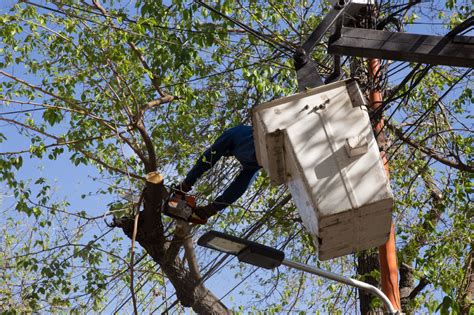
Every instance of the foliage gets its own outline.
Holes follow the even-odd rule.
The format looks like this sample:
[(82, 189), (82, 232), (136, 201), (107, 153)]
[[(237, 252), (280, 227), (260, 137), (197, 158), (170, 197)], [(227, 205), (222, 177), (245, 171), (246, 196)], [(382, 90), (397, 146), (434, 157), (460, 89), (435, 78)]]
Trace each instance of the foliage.
[[(120, 231), (109, 229), (103, 222), (104, 216), (132, 214), (135, 204), (125, 196), (139, 194), (152, 159), (141, 122), (156, 152), (156, 164), (168, 184), (184, 175), (200, 152), (228, 127), (240, 123), (250, 123), (249, 110), (257, 104), (296, 92), (296, 83), (291, 56), (280, 51), (280, 44), (295, 48), (323, 17), (321, 8), (313, 2), (291, 0), (279, 2), (225, 0), (212, 4), (217, 10), (264, 33), (270, 44), (248, 34), (226, 19), (199, 6), (197, 2), (141, 0), (131, 4), (125, 1), (107, 1), (100, 5), (107, 10), (106, 16), (93, 2), (62, 0), (36, 5), (31, 2), (16, 2), (0, 15), (0, 97), (3, 103), (0, 120), (5, 126), (0, 134), (0, 177), (4, 185), (4, 210), (0, 256), (0, 310), (8, 312), (122, 312), (131, 310), (129, 241)], [(412, 265), (416, 281), (425, 279), (430, 287), (410, 300), (412, 310), (452, 312), (460, 309), (458, 297), (465, 274), (465, 264), (472, 249), (472, 173), (455, 165), (472, 166), (472, 136), (469, 107), (473, 103), (471, 75), (463, 69), (434, 66), (417, 86), (404, 88), (407, 97), (399, 97), (387, 107), (390, 164), (392, 185), (396, 198), (395, 214), (400, 262)], [(270, 273), (226, 261), (224, 271), (213, 275), (212, 280), (230, 274), (238, 285), (212, 284), (220, 298), (228, 292), (236, 301), (225, 300), (236, 312), (355, 313), (358, 296), (354, 290), (283, 268)], [(285, 187), (272, 187), (263, 174), (243, 199), (222, 213), (207, 226), (195, 232), (195, 237), (211, 227), (238, 235), (251, 232), (252, 239), (284, 250), (290, 258), (355, 277), (353, 256), (336, 259), (327, 264), (317, 261), (311, 239), (305, 232), (292, 202), (280, 204), (287, 194)], [(154, 261), (139, 250), (135, 254), (135, 290), (141, 312), (163, 311), (172, 304), (174, 290)], [(225, 160), (199, 182), (196, 189), (199, 202), (204, 203), (217, 195), (236, 171), (235, 161)], [(73, 177), (90, 174), (90, 178), (74, 192), (79, 198), (64, 192), (69, 183), (56, 183), (53, 178), (31, 169), (31, 163), (48, 163), (52, 168), (61, 167)], [(467, 2), (447, 1), (450, 15), (439, 16), (450, 27), (464, 20), (471, 10)], [(321, 74), (328, 75), (332, 65), (321, 44), (312, 56), (321, 63)], [(217, 263), (216, 256), (198, 250), (198, 260), (203, 268)], [(395, 64), (387, 64), (387, 88), (396, 87)], [(396, 134), (397, 129), (414, 142), (410, 145)], [(433, 149), (432, 156), (419, 147)], [(404, 74), (416, 66), (407, 64)], [(349, 75), (349, 67), (344, 64), (345, 76)], [(366, 66), (354, 58), (360, 69)]]

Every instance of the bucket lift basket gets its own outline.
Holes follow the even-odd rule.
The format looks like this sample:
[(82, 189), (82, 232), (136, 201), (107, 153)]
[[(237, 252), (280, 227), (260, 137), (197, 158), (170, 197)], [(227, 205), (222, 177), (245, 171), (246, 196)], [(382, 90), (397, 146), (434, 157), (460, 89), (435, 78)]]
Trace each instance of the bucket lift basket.
[(386, 242), (390, 231), (393, 197), (376, 141), (372, 129), (366, 106), (366, 101), (355, 80), (351, 79), (325, 85), (267, 103), (259, 105), (253, 109), (252, 116), (257, 158), (274, 183), (288, 185), (303, 222), (318, 249), (319, 259), (324, 260), (341, 256), (380, 245)]

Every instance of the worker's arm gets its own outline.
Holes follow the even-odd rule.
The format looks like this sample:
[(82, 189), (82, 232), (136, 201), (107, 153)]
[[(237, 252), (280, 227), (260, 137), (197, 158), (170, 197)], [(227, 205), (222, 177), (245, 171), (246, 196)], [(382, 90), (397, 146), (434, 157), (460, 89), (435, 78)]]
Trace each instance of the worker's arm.
[(201, 176), (218, 162), (220, 158), (233, 148), (233, 138), (232, 129), (226, 131), (215, 141), (213, 145), (202, 154), (193, 167), (189, 172), (186, 177), (184, 181), (187, 187), (191, 188), (195, 183)]

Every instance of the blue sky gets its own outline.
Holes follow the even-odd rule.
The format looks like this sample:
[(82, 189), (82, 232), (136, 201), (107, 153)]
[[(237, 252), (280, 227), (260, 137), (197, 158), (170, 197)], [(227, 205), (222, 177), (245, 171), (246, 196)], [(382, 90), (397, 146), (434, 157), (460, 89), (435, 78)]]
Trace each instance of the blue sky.
[[(100, 177), (95, 167), (81, 165), (76, 167), (68, 160), (68, 153), (54, 161), (46, 159), (29, 159), (28, 154), (24, 155), (24, 167), (17, 174), (18, 178), (27, 179), (31, 178), (34, 180), (40, 177), (46, 177), (52, 184), (54, 191), (54, 198), (58, 200), (68, 200), (71, 204), (69, 211), (74, 212), (84, 210), (91, 216), (104, 215), (108, 210), (107, 204), (118, 197), (105, 195), (93, 195), (82, 200), (81, 195), (95, 192), (100, 188), (104, 188), (109, 184), (105, 181), (95, 179)], [(20, 135), (15, 128), (0, 122), (0, 130), (9, 140), (0, 144), (0, 152), (7, 152), (28, 148), (30, 144), (29, 138)], [(239, 280), (234, 279), (233, 272), (225, 270), (208, 281), (208, 287), (218, 295), (231, 289)], [(447, 31), (442, 26), (422, 18), (418, 21), (422, 23), (410, 26), (406, 31), (423, 34), (442, 34)], [(3, 182), (0, 191), (2, 198), (0, 202), (0, 212), (13, 211), (12, 205), (15, 201)], [(225, 298), (223, 302), (230, 305), (245, 303), (246, 298), (237, 296), (236, 292)], [(24, 106), (11, 105), (5, 106), (3, 103), (0, 107), (0, 114), (28, 108)], [(7, 8), (17, 2), (12, 0), (3, 0), (0, 13), (5, 13)], [(3, 70), (18, 73), (22, 72), (21, 67)], [(31, 117), (41, 117), (41, 112), (33, 112)], [(424, 3), (419, 5), (419, 10), (423, 10), (428, 4)], [(24, 79), (35, 81), (33, 77), (28, 76)], [(128, 240), (124, 241), (125, 247), (129, 244)], [(124, 156), (128, 156), (130, 152), (126, 151)], [(237, 297), (235, 301), (232, 301), (232, 296)], [(206, 251), (206, 255), (216, 255), (210, 253)], [(403, 77), (405, 73), (401, 73), (399, 77)], [(5, 117), (15, 117), (15, 115), (9, 115)], [(3, 76), (0, 80), (6, 80)], [(438, 2), (441, 6), (443, 2)]]

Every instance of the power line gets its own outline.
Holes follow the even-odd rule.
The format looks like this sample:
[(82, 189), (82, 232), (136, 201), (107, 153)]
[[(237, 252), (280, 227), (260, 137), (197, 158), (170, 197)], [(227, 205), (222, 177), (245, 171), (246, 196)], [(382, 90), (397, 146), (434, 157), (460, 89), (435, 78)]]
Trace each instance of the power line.
[[(407, 130), (403, 132), (403, 137), (409, 137), (416, 129), (422, 121), (435, 107), (443, 98), (447, 96), (450, 91), (463, 79), (472, 71), (472, 69), (468, 69), (463, 75), (459, 77), (457, 81), (450, 86), (430, 107), (423, 112), (418, 118)], [(401, 147), (403, 144), (403, 140), (402, 143), (398, 145), (394, 152), (390, 156), (389, 160), (393, 157), (394, 157), (397, 152)], [(388, 152), (394, 145), (393, 143), (392, 145), (388, 147), (386, 151)]]
[[(417, 64), (417, 65), (413, 70), (403, 81), (396, 89), (397, 92), (392, 93), (393, 97), (389, 98), (388, 102), (383, 102), (382, 106), (380, 107), (380, 111), (376, 110), (374, 115), (381, 114), (389, 105), (393, 100), (402, 98), (395, 109), (391, 114), (386, 120), (389, 121), (393, 118), (398, 109), (401, 107), (403, 100), (409, 97), (411, 93), (415, 88), (429, 72), (432, 68), (432, 66), (428, 66), (418, 71), (420, 65), (421, 64)], [(395, 98), (395, 94), (399, 91), (405, 86), (408, 81), (412, 81), (408, 90)], [(377, 134), (376, 137), (378, 137), (385, 127), (385, 124)], [(414, 77), (417, 72), (418, 72), (418, 75), (415, 79)], [(416, 82), (413, 82), (414, 78)]]
[(46, 110), (46, 108), (36, 108), (32, 109), (22, 110), (8, 112), (0, 113), (0, 116), (13, 114), (17, 114), (22, 113), (31, 112), (43, 110)]
[(137, 20), (131, 19), (127, 17), (118, 16), (114, 15), (109, 15), (105, 16), (100, 12), (89, 10), (70, 4), (64, 4), (74, 9), (99, 16), (112, 18), (116, 20), (120, 19), (129, 23), (138, 24), (145, 24), (149, 26), (154, 28), (165, 29), (171, 31), (184, 32), (202, 34), (223, 34), (236, 33), (233, 35), (243, 35), (243, 32), (233, 30), (217, 31), (208, 31), (198, 30), (186, 29), (175, 27), (166, 26), (146, 23), (147, 22), (141, 23)]
[(203, 2), (199, 0), (195, 0), (193, 1), (213, 12), (239, 26), (245, 30), (245, 31), (263, 41), (270, 45), (277, 50), (286, 55), (291, 57), (293, 55), (287, 52), (295, 53), (295, 49), (289, 47), (272, 39), (271, 37), (261, 33), (255, 30), (249, 26), (226, 15), (212, 7)]

